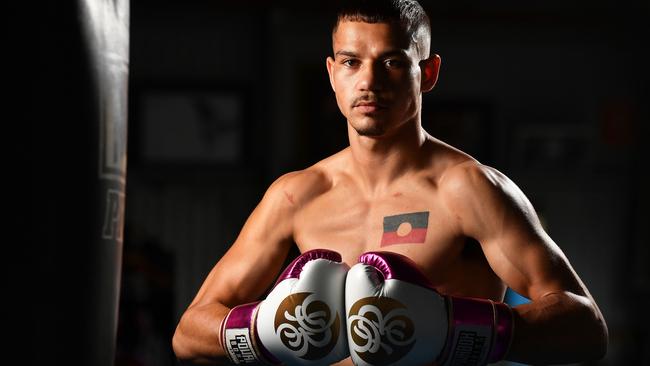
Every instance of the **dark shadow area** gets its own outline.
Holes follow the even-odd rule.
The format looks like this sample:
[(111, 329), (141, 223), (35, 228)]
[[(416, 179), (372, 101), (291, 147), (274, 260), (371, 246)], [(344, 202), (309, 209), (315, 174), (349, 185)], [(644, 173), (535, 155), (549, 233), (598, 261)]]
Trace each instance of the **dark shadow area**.
[(175, 358), (170, 346), (171, 339), (176, 325), (173, 309), (174, 303), (174, 293), (172, 280), (174, 276), (174, 263), (172, 255), (164, 250), (155, 238), (148, 238), (141, 242), (126, 241), (123, 254), (122, 283), (119, 310), (119, 319), (117, 331), (118, 344), (115, 365), (175, 365)]

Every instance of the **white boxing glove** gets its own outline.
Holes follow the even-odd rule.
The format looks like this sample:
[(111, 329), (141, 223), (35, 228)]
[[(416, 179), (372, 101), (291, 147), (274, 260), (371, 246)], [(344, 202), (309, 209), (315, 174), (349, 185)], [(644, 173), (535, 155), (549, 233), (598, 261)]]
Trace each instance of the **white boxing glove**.
[(337, 252), (321, 249), (317, 249), (303, 253), (290, 264), (279, 277), (273, 289), (263, 301), (233, 307), (221, 323), (221, 340), (223, 348), (233, 363), (237, 364), (328, 365), (348, 357), (349, 353), (345, 331), (344, 289), (346, 276), (349, 267), (341, 261), (341, 257)]
[(512, 312), (506, 304), (481, 299), (444, 296), (436, 291), (425, 276), (408, 257), (391, 252), (370, 252), (362, 255), (348, 273), (346, 283), (346, 301), (347, 333), (351, 356), (355, 365), (422, 365), (434, 362), (439, 365), (483, 365), (501, 360), (509, 348), (513, 330)]

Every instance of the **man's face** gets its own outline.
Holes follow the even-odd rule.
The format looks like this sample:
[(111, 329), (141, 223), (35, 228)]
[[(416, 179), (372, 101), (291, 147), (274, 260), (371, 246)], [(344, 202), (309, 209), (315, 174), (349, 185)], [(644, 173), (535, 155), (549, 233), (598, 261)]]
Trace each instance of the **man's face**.
[(360, 135), (375, 137), (386, 136), (406, 122), (415, 119), (421, 106), (421, 70), (419, 66), (420, 57), (414, 43), (395, 25), (388, 23), (368, 23), (348, 21), (341, 21), (333, 37), (334, 58), (327, 58), (327, 66), (332, 86), (335, 92), (339, 108), (350, 124)]

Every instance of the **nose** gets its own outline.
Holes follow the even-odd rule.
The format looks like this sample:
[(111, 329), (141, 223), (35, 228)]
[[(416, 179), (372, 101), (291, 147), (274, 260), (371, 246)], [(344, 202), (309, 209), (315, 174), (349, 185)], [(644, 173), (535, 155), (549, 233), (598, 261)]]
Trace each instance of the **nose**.
[(385, 82), (385, 71), (381, 64), (373, 63), (365, 63), (362, 67), (358, 75), (358, 81), (357, 86), (358, 90), (363, 91), (378, 91), (382, 89)]

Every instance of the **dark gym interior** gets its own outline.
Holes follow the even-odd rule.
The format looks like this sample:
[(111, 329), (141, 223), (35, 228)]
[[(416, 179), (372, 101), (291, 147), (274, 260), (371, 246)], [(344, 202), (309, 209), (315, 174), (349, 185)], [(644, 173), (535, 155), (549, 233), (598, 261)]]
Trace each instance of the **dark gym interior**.
[[(16, 187), (30, 190), (19, 202), (16, 218), (27, 227), (17, 248), (22, 260), (10, 264), (7, 276), (20, 317), (16, 317), (15, 343), (27, 349), (21, 356), (35, 364), (101, 364), (155, 366), (177, 365), (170, 343), (176, 324), (210, 269), (227, 249), (271, 182), (288, 171), (303, 169), (348, 145), (345, 122), (338, 109), (326, 75), (325, 60), (331, 53), (330, 25), (333, 6), (328, 1), (155, 1), (79, 0), (56, 5), (46, 3), (16, 5), (7, 17), (9, 45), (7, 74), (11, 88), (6, 124), (19, 126), (12, 149), (21, 173)], [(421, 0), (432, 21), (432, 51), (442, 56), (441, 74), (436, 88), (423, 97), (423, 126), (429, 133), (467, 152), (510, 177), (531, 200), (549, 234), (562, 249), (602, 309), (610, 331), (607, 357), (590, 365), (650, 365), (650, 247), (647, 239), (649, 194), (647, 146), (650, 105), (649, 5), (647, 1), (600, 1), (486, 2)], [(102, 121), (117, 120), (109, 129)], [(101, 44), (103, 54), (91, 46)], [(100, 142), (114, 141), (108, 148)]]

